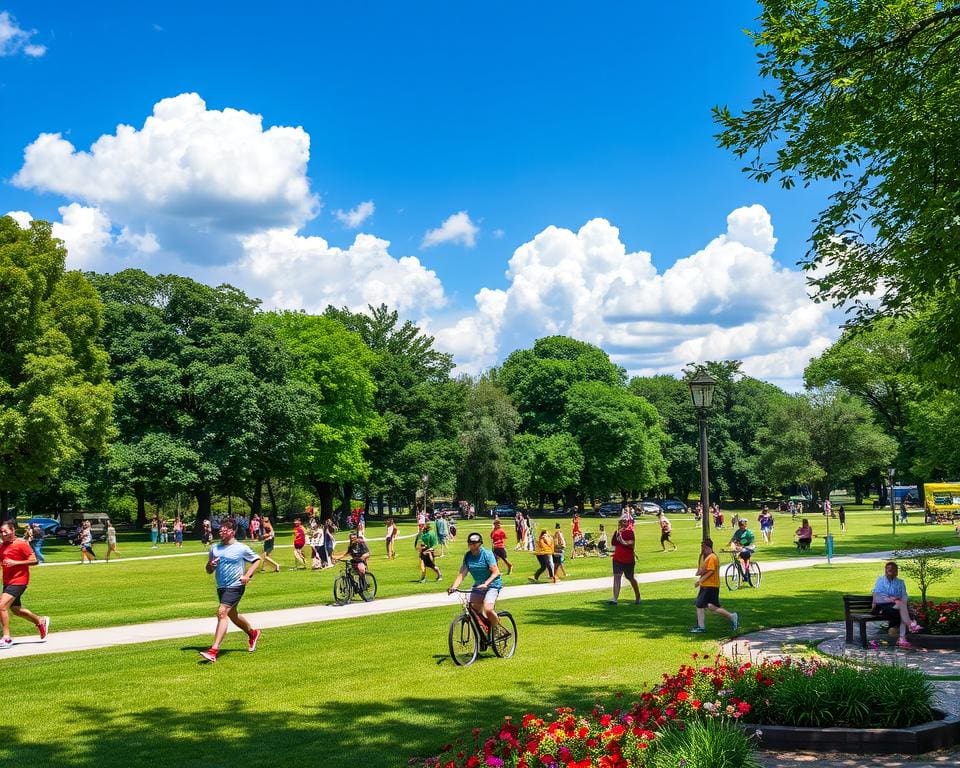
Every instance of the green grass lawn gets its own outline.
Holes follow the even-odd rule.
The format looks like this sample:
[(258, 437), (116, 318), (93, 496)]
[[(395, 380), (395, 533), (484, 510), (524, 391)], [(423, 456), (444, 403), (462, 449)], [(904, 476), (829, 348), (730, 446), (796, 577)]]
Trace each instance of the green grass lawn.
[[(127, 557), (194, 551), (195, 557), (110, 562), (106, 564), (34, 568), (26, 603), (33, 611), (52, 616), (57, 631), (208, 615), (215, 601), (213, 578), (204, 573), (201, 543), (189, 540), (181, 551), (169, 544), (152, 551), (147, 536), (121, 537), (120, 550)], [(411, 538), (397, 542), (397, 560), (386, 561), (380, 523), (371, 523), (367, 529), (373, 558), (372, 567), (378, 579), (380, 598), (440, 590), (451, 581), (463, 553), (467, 531), (480, 530), (488, 539), (490, 520), (460, 521), (458, 538), (447, 557), (437, 560), (445, 574), (442, 584), (435, 584), (429, 571), (427, 584), (418, 584), (419, 572)], [(335, 569), (323, 571), (264, 573), (255, 578), (244, 599), (244, 610), (255, 611), (331, 602)], [(919, 536), (947, 544), (960, 543), (951, 528), (914, 523), (898, 527), (896, 540), (890, 535), (888, 522), (882, 513), (865, 512), (849, 515), (847, 534), (837, 534), (836, 554), (887, 550)], [(660, 552), (658, 525), (649, 517), (637, 522), (638, 570), (646, 572), (696, 567), (700, 530), (689, 516), (672, 516), (678, 552)], [(791, 534), (798, 525), (785, 516), (779, 518), (772, 544), (764, 544), (758, 535), (757, 561), (798, 557)], [(567, 561), (568, 578), (589, 578), (609, 575), (611, 567), (608, 559), (593, 557)], [(537, 567), (533, 554), (508, 549), (515, 568), (507, 583), (524, 583)], [(282, 530), (274, 557), (287, 569), (293, 562), (289, 530)], [(78, 548), (62, 544), (45, 549), (51, 563), (78, 559)], [(601, 522), (611, 534), (617, 521), (584, 518), (584, 529), (596, 531)], [(570, 519), (545, 518), (538, 522), (552, 530), (558, 521), (570, 540)], [(729, 521), (726, 530), (713, 533), (717, 543), (725, 542), (730, 534)], [(822, 533), (823, 517), (810, 519), (816, 533)], [(823, 543), (817, 538), (810, 554), (823, 555)], [(403, 524), (400, 534), (411, 534), (415, 530), (412, 524)], [(512, 522), (508, 521), (510, 541), (513, 537)], [(104, 547), (96, 548), (102, 558)]]
[[(330, 767), (396, 768), (412, 757), (437, 753), (442, 745), (470, 735), (471, 727), (492, 725), (504, 715), (542, 712), (559, 705), (590, 707), (598, 697), (611, 701), (619, 691), (628, 699), (644, 685), (675, 669), (695, 652), (714, 653), (730, 627), (717, 617), (708, 617), (708, 635), (687, 634), (694, 620), (690, 579), (646, 586), (643, 605), (606, 606), (607, 591), (511, 600), (502, 602), (518, 619), (520, 640), (516, 657), (505, 661), (484, 654), (471, 668), (456, 668), (447, 656), (446, 633), (457, 606), (266, 631), (257, 654), (246, 654), (243, 636), (229, 635), (217, 665), (198, 665), (197, 650), (207, 647), (208, 637), (0, 662), (0, 673), (5, 681), (0, 766), (79, 768), (200, 767), (303, 764)], [(724, 605), (741, 613), (744, 629), (836, 619), (842, 615), (840, 594), (852, 588), (867, 592), (878, 572), (876, 564), (822, 566), (770, 576), (759, 591), (723, 592)], [(950, 581), (936, 586), (933, 598), (955, 596), (960, 590), (959, 568)], [(122, 602), (98, 596), (123, 614)], [(212, 607), (207, 593), (203, 609)]]

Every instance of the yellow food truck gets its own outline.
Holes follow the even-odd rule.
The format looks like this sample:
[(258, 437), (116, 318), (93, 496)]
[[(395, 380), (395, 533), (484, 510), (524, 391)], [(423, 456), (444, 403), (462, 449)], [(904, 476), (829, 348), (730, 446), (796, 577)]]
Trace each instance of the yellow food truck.
[(923, 487), (924, 492), (926, 521), (930, 523), (938, 523), (950, 521), (960, 518), (960, 482), (948, 482), (944, 483), (925, 483)]

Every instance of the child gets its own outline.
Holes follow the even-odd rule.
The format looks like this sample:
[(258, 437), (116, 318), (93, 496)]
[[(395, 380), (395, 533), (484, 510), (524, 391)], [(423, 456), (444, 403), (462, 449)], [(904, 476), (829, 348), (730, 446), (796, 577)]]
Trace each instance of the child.
[(609, 555), (607, 534), (606, 534), (603, 523), (599, 527), (599, 531), (597, 545), (599, 553), (602, 557), (606, 557)]

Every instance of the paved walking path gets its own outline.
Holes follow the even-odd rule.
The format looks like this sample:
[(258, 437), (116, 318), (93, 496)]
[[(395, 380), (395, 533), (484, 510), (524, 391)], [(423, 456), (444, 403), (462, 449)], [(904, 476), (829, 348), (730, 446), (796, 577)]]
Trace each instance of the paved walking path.
[[(805, 648), (812, 644), (826, 654), (858, 661), (863, 660), (916, 668), (933, 677), (960, 677), (960, 652), (935, 650), (900, 650), (896, 646), (864, 651), (856, 638), (853, 644), (845, 643), (845, 626), (843, 621), (764, 630), (742, 636), (723, 644), (721, 651), (730, 658), (740, 661), (782, 658), (787, 655), (802, 655)], [(816, 763), (817, 768), (892, 768), (931, 768), (960, 765), (960, 746), (919, 756), (893, 755), (870, 755), (793, 751), (763, 751), (759, 754), (763, 768), (800, 768)], [(960, 715), (960, 680), (933, 680), (936, 701), (940, 709)]]
[[(214, 617), (184, 619), (84, 630), (57, 632), (56, 616), (52, 616), (52, 630), (46, 641), (42, 642), (36, 637), (15, 637), (13, 646), (0, 651), (0, 659), (93, 649), (121, 645), (159, 641), (212, 634), (215, 624)], [(455, 599), (444, 592), (380, 599), (369, 603), (355, 602), (345, 606), (319, 605), (244, 614), (255, 627), (266, 629), (388, 613), (455, 605)], [(545, 583), (510, 586), (501, 591), (500, 600), (532, 597), (547, 593), (567, 593), (610, 590), (610, 576), (591, 579), (573, 579), (555, 584)], [(762, 562), (764, 573), (805, 568), (824, 563), (823, 557), (804, 557), (787, 560)], [(688, 568), (637, 574), (638, 583), (645, 584), (693, 578), (693, 569)], [(891, 552), (857, 554), (834, 558), (833, 563), (881, 562), (890, 558)], [(960, 552), (960, 545), (947, 550)], [(211, 593), (211, 613), (213, 613), (213, 597)], [(230, 631), (240, 631), (231, 625)]]

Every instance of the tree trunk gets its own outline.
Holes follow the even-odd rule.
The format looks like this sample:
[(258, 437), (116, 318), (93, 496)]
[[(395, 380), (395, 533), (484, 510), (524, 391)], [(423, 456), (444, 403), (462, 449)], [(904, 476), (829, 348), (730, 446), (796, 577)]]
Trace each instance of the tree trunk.
[(147, 519), (145, 507), (145, 491), (143, 485), (140, 483), (136, 483), (134, 487), (135, 496), (137, 504), (136, 529), (141, 529), (145, 527), (147, 523)]
[(854, 488), (855, 502), (858, 506), (863, 503), (864, 489), (864, 482), (863, 478), (854, 478)]
[(272, 512), (270, 516), (271, 516), (272, 520), (276, 521), (277, 515), (277, 508), (276, 501), (272, 485), (270, 478), (266, 478), (266, 484)]
[(317, 494), (320, 504), (322, 522), (334, 517), (334, 502), (335, 484), (330, 482), (325, 481), (313, 480), (311, 484)]
[(8, 519), (8, 511), (10, 492), (6, 490), (0, 490), (0, 521), (4, 521)]
[(263, 478), (259, 478), (255, 481), (254, 490), (250, 506), (251, 518), (254, 514), (261, 515), (262, 507)]
[(196, 489), (194, 493), (198, 506), (196, 521), (195, 526), (197, 531), (201, 531), (203, 521), (211, 518), (211, 505), (212, 499), (210, 489)]
[(355, 484), (347, 482), (342, 485), (341, 506), (341, 516), (344, 520), (352, 513), (352, 500), (354, 485)]
[(380, 516), (384, 515), (384, 494), (380, 493), (377, 498), (377, 503)]

